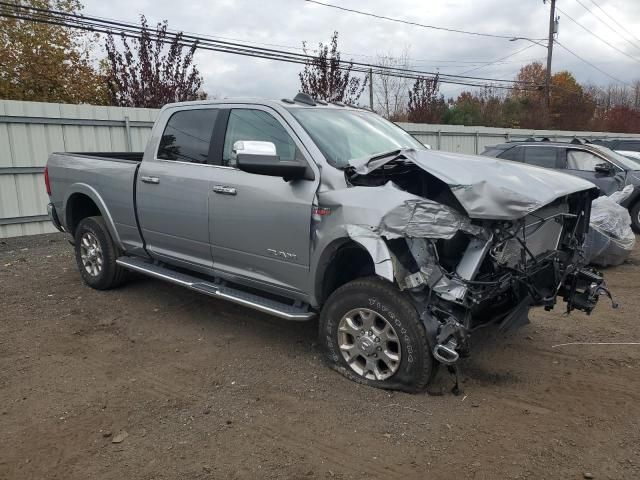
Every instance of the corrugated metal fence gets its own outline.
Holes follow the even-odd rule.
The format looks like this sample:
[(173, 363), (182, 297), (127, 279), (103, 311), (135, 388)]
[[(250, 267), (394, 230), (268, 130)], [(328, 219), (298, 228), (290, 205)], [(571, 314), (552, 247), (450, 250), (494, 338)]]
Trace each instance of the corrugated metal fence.
[[(0, 238), (56, 231), (48, 222), (46, 215), (47, 196), (44, 187), (42, 172), (49, 153), (57, 151), (143, 151), (158, 110), (150, 109), (57, 104), (0, 100)], [(446, 125), (407, 124), (399, 124), (424, 143), (428, 143), (435, 149), (464, 153), (481, 153), (487, 145), (534, 136), (546, 136), (557, 139), (586, 138), (601, 138), (615, 135), (599, 132), (577, 132), (541, 131)]]
[(487, 146), (510, 141), (524, 140), (531, 137), (542, 138), (546, 137), (552, 140), (563, 141), (569, 141), (575, 138), (587, 139), (591, 140), (611, 137), (620, 138), (625, 137), (640, 138), (639, 134), (620, 134), (601, 132), (585, 132), (497, 128), (491, 127), (474, 127), (455, 125), (446, 125), (403, 123), (398, 124), (425, 144), (429, 144), (433, 149), (470, 154), (481, 154)]
[(46, 214), (47, 196), (44, 186), (42, 171), (50, 152), (75, 151), (143, 151), (158, 110), (150, 109), (58, 104), (1, 100), (0, 105), (0, 238), (56, 231), (48, 221)]

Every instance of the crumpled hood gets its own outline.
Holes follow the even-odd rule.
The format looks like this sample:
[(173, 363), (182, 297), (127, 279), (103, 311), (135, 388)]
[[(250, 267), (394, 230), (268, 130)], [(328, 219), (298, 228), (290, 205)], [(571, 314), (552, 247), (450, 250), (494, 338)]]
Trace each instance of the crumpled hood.
[(389, 156), (378, 160), (358, 159), (349, 162), (357, 174), (365, 175), (391, 161), (404, 157), (447, 184), (470, 218), (487, 219), (514, 219), (521, 218), (563, 196), (577, 192), (597, 188), (593, 183), (577, 177), (552, 170), (511, 161), (476, 155), (467, 155), (440, 151), (405, 149), (396, 156)]

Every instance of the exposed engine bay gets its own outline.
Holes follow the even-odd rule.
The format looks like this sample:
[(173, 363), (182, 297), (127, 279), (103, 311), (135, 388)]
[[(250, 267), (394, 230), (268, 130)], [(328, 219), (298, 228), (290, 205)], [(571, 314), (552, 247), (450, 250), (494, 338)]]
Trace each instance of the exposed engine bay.
[[(487, 200), (495, 205), (493, 216), (499, 217), (499, 199), (494, 195), (501, 190), (484, 179), (473, 185), (452, 185), (438, 176), (412, 156), (412, 152), (399, 151), (385, 157), (374, 158), (346, 170), (344, 175), (351, 187), (376, 187), (406, 195), (404, 200), (386, 210), (376, 224), (366, 220), (353, 226), (348, 233), (362, 243), (381, 240), (387, 247), (395, 282), (400, 289), (409, 292), (420, 314), (430, 339), (434, 358), (446, 365), (452, 365), (469, 352), (469, 337), (474, 330), (496, 323), (502, 331), (528, 324), (528, 311), (531, 306), (542, 306), (548, 310), (553, 309), (559, 296), (566, 304), (566, 311), (579, 310), (590, 314), (602, 294), (611, 297), (599, 272), (586, 267), (582, 249), (589, 224), (591, 202), (598, 191), (589, 187), (563, 193), (549, 203), (538, 205), (523, 199), (521, 212), (513, 214), (516, 196), (505, 187), (504, 201), (509, 203), (511, 218), (490, 219), (492, 212), (479, 212), (478, 193), (495, 197)], [(475, 218), (467, 212), (468, 198), (473, 198)]]

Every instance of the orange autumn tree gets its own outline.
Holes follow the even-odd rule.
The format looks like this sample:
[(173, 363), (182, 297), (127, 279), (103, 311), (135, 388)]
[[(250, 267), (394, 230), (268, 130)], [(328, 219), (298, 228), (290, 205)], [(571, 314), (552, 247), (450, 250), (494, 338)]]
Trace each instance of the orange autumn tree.
[(551, 92), (550, 125), (552, 128), (564, 130), (587, 130), (594, 113), (596, 104), (593, 98), (586, 92), (571, 73), (565, 70), (554, 74), (551, 79)]
[[(93, 38), (77, 30), (56, 24), (43, 22), (35, 22), (7, 16), (0, 18), (0, 98), (5, 99), (50, 102), (103, 104), (107, 102), (105, 80), (94, 67), (90, 57), (90, 42)], [(22, 0), (19, 5), (78, 14), (83, 8), (78, 0)], [(8, 5), (4, 5), (1, 10), (6, 13), (16, 15), (21, 12)], [(61, 18), (47, 12), (40, 15), (52, 21), (59, 21)]]
[(517, 84), (511, 91), (511, 97), (518, 106), (518, 126), (522, 128), (534, 128), (538, 129), (548, 127), (548, 121), (546, 113), (544, 90), (546, 72), (546, 68), (539, 62), (533, 62), (522, 67), (516, 77)]

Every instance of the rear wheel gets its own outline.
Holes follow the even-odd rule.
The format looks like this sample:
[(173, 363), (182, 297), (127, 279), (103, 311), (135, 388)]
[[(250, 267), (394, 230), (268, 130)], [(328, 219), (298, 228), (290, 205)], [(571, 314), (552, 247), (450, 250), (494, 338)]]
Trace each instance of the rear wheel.
[(430, 351), (425, 329), (416, 310), (406, 295), (399, 291), (390, 283), (374, 277), (367, 277), (350, 282), (337, 289), (328, 299), (321, 313), (320, 322), (320, 341), (324, 345), (330, 365), (351, 380), (378, 388), (403, 390), (412, 392), (424, 390), (434, 374), (434, 364)]
[(113, 288), (121, 284), (125, 278), (126, 270), (116, 264), (116, 260), (120, 254), (119, 250), (113, 241), (102, 217), (96, 216), (84, 218), (80, 221), (75, 233), (75, 256), (79, 271), (85, 283), (93, 288), (103, 290)]
[(640, 200), (639, 200), (631, 207), (630, 212), (630, 214), (632, 222), (632, 228), (636, 233), (640, 233)]

